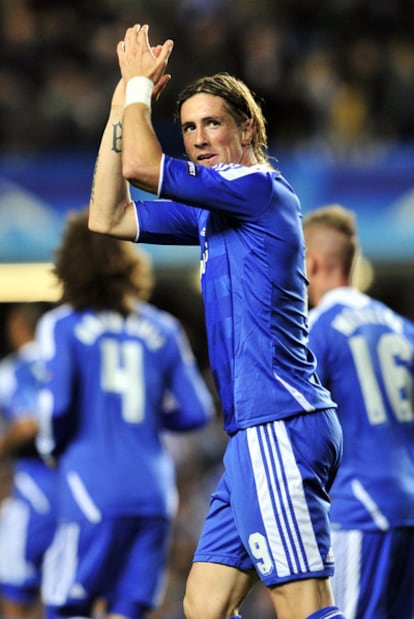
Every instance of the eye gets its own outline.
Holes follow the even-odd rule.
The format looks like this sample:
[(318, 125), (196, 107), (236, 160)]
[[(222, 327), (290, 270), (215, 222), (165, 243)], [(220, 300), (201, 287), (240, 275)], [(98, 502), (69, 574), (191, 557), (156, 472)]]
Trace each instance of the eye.
[(191, 132), (195, 130), (195, 125), (190, 124), (182, 127), (182, 133), (185, 134), (191, 133)]

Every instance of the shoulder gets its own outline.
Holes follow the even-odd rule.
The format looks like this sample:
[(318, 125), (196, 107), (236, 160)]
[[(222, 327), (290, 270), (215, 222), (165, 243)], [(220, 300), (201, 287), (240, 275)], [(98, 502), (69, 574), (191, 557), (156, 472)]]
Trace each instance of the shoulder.
[(43, 314), (39, 321), (39, 326), (42, 327), (55, 323), (64, 319), (69, 316), (74, 314), (74, 309), (68, 304), (62, 304), (48, 311)]
[(76, 321), (77, 312), (68, 304), (63, 304), (55, 308), (46, 312), (39, 321), (37, 329), (37, 338), (41, 340), (44, 337), (51, 336), (56, 329), (57, 328), (61, 328), (72, 323), (72, 322)]
[(312, 330), (316, 325), (319, 327), (326, 322), (330, 321), (334, 316), (344, 308), (352, 309), (366, 307), (372, 300), (366, 295), (351, 287), (340, 287), (328, 291), (322, 298), (318, 306), (309, 311), (309, 325)]
[(179, 321), (175, 316), (164, 310), (147, 302), (140, 301), (137, 307), (137, 314), (143, 318), (157, 326), (161, 330), (170, 334), (179, 330), (181, 326)]
[(271, 180), (275, 176), (277, 176), (277, 172), (264, 164), (257, 164), (250, 166), (246, 166), (234, 163), (228, 164), (222, 163), (210, 168), (221, 176), (229, 180), (253, 177)]
[(64, 304), (46, 312), (40, 319), (36, 331), (36, 339), (40, 346), (42, 357), (47, 351), (47, 355), (51, 355), (54, 348), (53, 340), (54, 341), (57, 328), (61, 328), (68, 323), (69, 319), (73, 318), (75, 314), (73, 308), (69, 305)]

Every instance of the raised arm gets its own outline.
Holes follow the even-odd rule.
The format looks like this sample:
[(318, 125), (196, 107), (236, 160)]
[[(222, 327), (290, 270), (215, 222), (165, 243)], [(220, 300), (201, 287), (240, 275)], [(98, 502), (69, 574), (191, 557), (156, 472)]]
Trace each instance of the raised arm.
[[(169, 39), (162, 45), (151, 47), (148, 40), (148, 26), (135, 26), (128, 29), (124, 40), (118, 44), (117, 50), (122, 77), (116, 88), (113, 96), (109, 118), (103, 134), (96, 164), (89, 208), (89, 226), (91, 230), (124, 239), (135, 239), (137, 233), (135, 209), (130, 195), (128, 182), (149, 192), (156, 193), (158, 187), (162, 150), (151, 123), (151, 102), (158, 98), (171, 76), (164, 72), (174, 44)], [(138, 77), (145, 79), (133, 80)]]
[(122, 118), (124, 110), (125, 94), (125, 86), (122, 78), (118, 84), (113, 95), (109, 117), (102, 137), (96, 162), (89, 205), (89, 228), (94, 231), (125, 239), (134, 239), (137, 234), (134, 207), (131, 198), (128, 184), (122, 176)]
[(152, 126), (151, 117), (151, 100), (157, 99), (170, 77), (165, 71), (174, 44), (170, 39), (155, 48), (150, 45), (148, 38), (148, 25), (141, 26), (137, 25), (127, 30), (124, 41), (119, 42), (117, 50), (120, 68), (123, 79), (126, 85), (126, 96), (123, 120), (123, 176), (133, 184), (149, 192), (156, 193), (158, 189), (162, 151), (161, 146)]

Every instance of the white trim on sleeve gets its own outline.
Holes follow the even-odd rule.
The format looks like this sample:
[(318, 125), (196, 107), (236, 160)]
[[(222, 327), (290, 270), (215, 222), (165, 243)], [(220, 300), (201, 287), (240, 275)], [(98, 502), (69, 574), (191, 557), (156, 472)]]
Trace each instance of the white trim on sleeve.
[(161, 193), (162, 183), (163, 185), (164, 167), (165, 155), (163, 152), (161, 159), (160, 165), (159, 182), (157, 190), (157, 198), (159, 198)]

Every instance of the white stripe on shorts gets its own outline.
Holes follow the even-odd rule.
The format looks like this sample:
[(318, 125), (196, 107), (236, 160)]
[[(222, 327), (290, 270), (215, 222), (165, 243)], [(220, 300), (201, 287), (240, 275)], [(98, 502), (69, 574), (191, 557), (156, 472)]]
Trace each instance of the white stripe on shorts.
[(70, 590), (74, 583), (78, 562), (78, 549), (80, 529), (78, 523), (61, 523), (57, 529), (52, 543), (49, 547), (45, 554), (43, 567), (42, 592), (42, 599), (46, 605), (60, 605), (66, 603)]
[(34, 569), (33, 565), (27, 562), (26, 557), (27, 532), (30, 518), (29, 506), (21, 500), (13, 497), (6, 497), (2, 502), (0, 512), (0, 579), (2, 584), (23, 585), (26, 579), (34, 577)]
[(301, 474), (296, 462), (284, 421), (277, 421), (268, 424), (247, 429), (247, 438), (259, 505), (265, 528), (268, 542), (278, 575), (282, 577), (310, 571), (319, 571), (324, 569), (314, 532), (304, 492)]
[(355, 619), (357, 612), (360, 590), (362, 535), (362, 531), (356, 530), (332, 530), (332, 543), (334, 554), (337, 560), (334, 575), (331, 582), (336, 603), (341, 608), (348, 619)]

